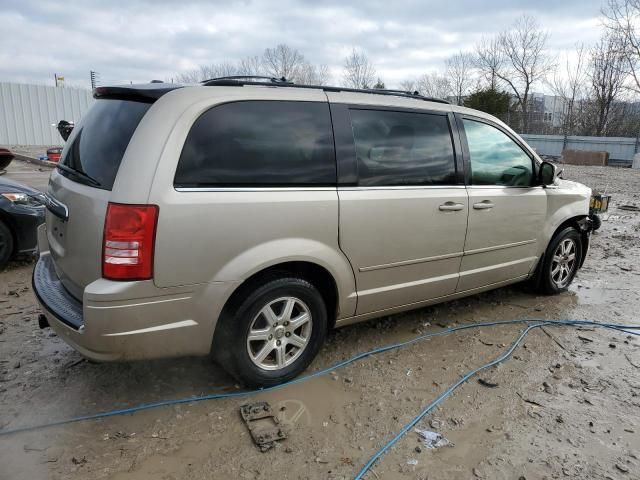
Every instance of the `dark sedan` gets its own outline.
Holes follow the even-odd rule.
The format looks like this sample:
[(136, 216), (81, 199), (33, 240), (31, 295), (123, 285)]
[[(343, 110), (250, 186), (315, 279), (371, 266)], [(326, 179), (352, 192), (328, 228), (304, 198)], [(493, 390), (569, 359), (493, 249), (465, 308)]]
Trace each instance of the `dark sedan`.
[(45, 215), (44, 194), (39, 191), (22, 184), (6, 178), (0, 177), (0, 270), (5, 267), (10, 258), (18, 254), (35, 252), (37, 245), (37, 227), (44, 222)]

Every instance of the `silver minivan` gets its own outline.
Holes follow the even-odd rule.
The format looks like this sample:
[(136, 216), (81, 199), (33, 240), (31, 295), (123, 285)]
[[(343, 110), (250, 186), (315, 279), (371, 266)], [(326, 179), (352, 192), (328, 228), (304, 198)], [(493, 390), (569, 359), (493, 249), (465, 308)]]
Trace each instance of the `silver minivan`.
[(189, 86), (159, 83), (95, 89), (96, 101), (73, 130), (48, 186), (46, 224), (39, 229), (40, 257), (33, 274), (34, 289), (45, 316), (40, 319), (86, 357), (97, 361), (130, 360), (212, 353), (226, 370), (248, 385), (269, 386), (292, 378), (306, 368), (319, 350), (328, 329), (477, 293), (528, 279), (542, 292), (557, 293), (568, 287), (585, 258), (589, 241), (589, 188), (557, 178), (556, 166), (542, 161), (516, 133), (491, 115), (411, 93), (303, 86), (273, 79), (223, 78)]

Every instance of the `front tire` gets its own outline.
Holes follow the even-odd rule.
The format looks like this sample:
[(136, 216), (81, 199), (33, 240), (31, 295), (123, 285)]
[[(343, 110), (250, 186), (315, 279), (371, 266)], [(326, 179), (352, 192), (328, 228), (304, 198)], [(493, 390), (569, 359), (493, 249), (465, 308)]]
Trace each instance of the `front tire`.
[(582, 256), (582, 239), (580, 234), (574, 227), (568, 227), (557, 234), (551, 241), (546, 251), (543, 264), (539, 272), (539, 287), (541, 292), (547, 294), (557, 294), (567, 290), (574, 278), (578, 270)]
[(14, 247), (14, 243), (13, 236), (11, 231), (4, 222), (0, 220), (0, 270), (3, 270), (6, 266), (13, 252)]
[(287, 277), (269, 281), (265, 284), (254, 289), (221, 317), (216, 333), (213, 347), (214, 353), (223, 367), (231, 374), (247, 386), (254, 387), (267, 387), (288, 381), (300, 374), (310, 363), (316, 355), (325, 339), (327, 328), (327, 313), (325, 304), (321, 294), (312, 284), (301, 278)]

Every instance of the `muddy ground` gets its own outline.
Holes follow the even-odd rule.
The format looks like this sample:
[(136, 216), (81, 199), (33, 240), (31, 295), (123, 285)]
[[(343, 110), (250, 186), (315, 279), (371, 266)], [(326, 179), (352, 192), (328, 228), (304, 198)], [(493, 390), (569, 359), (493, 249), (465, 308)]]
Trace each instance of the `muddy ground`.
[[(358, 361), (330, 375), (254, 397), (274, 404), (287, 430), (288, 438), (264, 454), (253, 445), (238, 412), (242, 398), (197, 402), (0, 437), (0, 479), (271, 479), (351, 479), (372, 454), (431, 401), (466, 372), (498, 356), (515, 340), (523, 326), (500, 326), (439, 337)], [(640, 479), (640, 339), (605, 330), (551, 328), (533, 331), (510, 360), (480, 375), (486, 385), (473, 378), (417, 425), (442, 434), (454, 445), (433, 450), (422, 448), (413, 429), (376, 463), (366, 479)], [(14, 261), (0, 276), (0, 430), (8, 429), (156, 401), (224, 391), (237, 391), (238, 385), (207, 359), (186, 359), (128, 364), (89, 364), (50, 331), (37, 329), (37, 309), (30, 286), (31, 260)], [(640, 170), (566, 166), (565, 177), (612, 193), (613, 203), (600, 231), (593, 235), (589, 257), (568, 293), (552, 297), (534, 295), (520, 285), (334, 331), (308, 371), (315, 371), (368, 349), (461, 324), (518, 318), (577, 319), (640, 324), (640, 213), (618, 208), (622, 205), (640, 205)], [(19, 167), (22, 181), (43, 181), (36, 167), (11, 166), (10, 177)]]

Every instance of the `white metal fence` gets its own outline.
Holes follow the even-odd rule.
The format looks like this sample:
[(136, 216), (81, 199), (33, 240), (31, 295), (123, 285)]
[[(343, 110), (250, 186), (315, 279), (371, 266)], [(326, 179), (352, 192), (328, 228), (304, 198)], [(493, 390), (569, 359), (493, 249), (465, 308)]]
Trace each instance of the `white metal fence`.
[(617, 163), (631, 163), (640, 146), (637, 138), (617, 137), (594, 137), (572, 136), (567, 136), (565, 145), (565, 138), (561, 135), (547, 135), (523, 134), (521, 137), (541, 155), (560, 156), (564, 148), (565, 149), (592, 151), (607, 151), (610, 155), (610, 159)]
[[(0, 82), (0, 145), (63, 145), (62, 139), (52, 125), (62, 119), (77, 122), (93, 102), (92, 92), (87, 89), (6, 83)], [(639, 151), (640, 145), (637, 138), (609, 137), (592, 137), (570, 136), (566, 139), (561, 135), (549, 135), (523, 134), (522, 136), (540, 155), (561, 156), (563, 149), (599, 151), (608, 151), (614, 163), (631, 163), (634, 155)]]
[(87, 89), (6, 83), (0, 82), (0, 145), (62, 145), (63, 141), (55, 128), (50, 125), (63, 119), (77, 122), (87, 110), (93, 101), (92, 92)]

